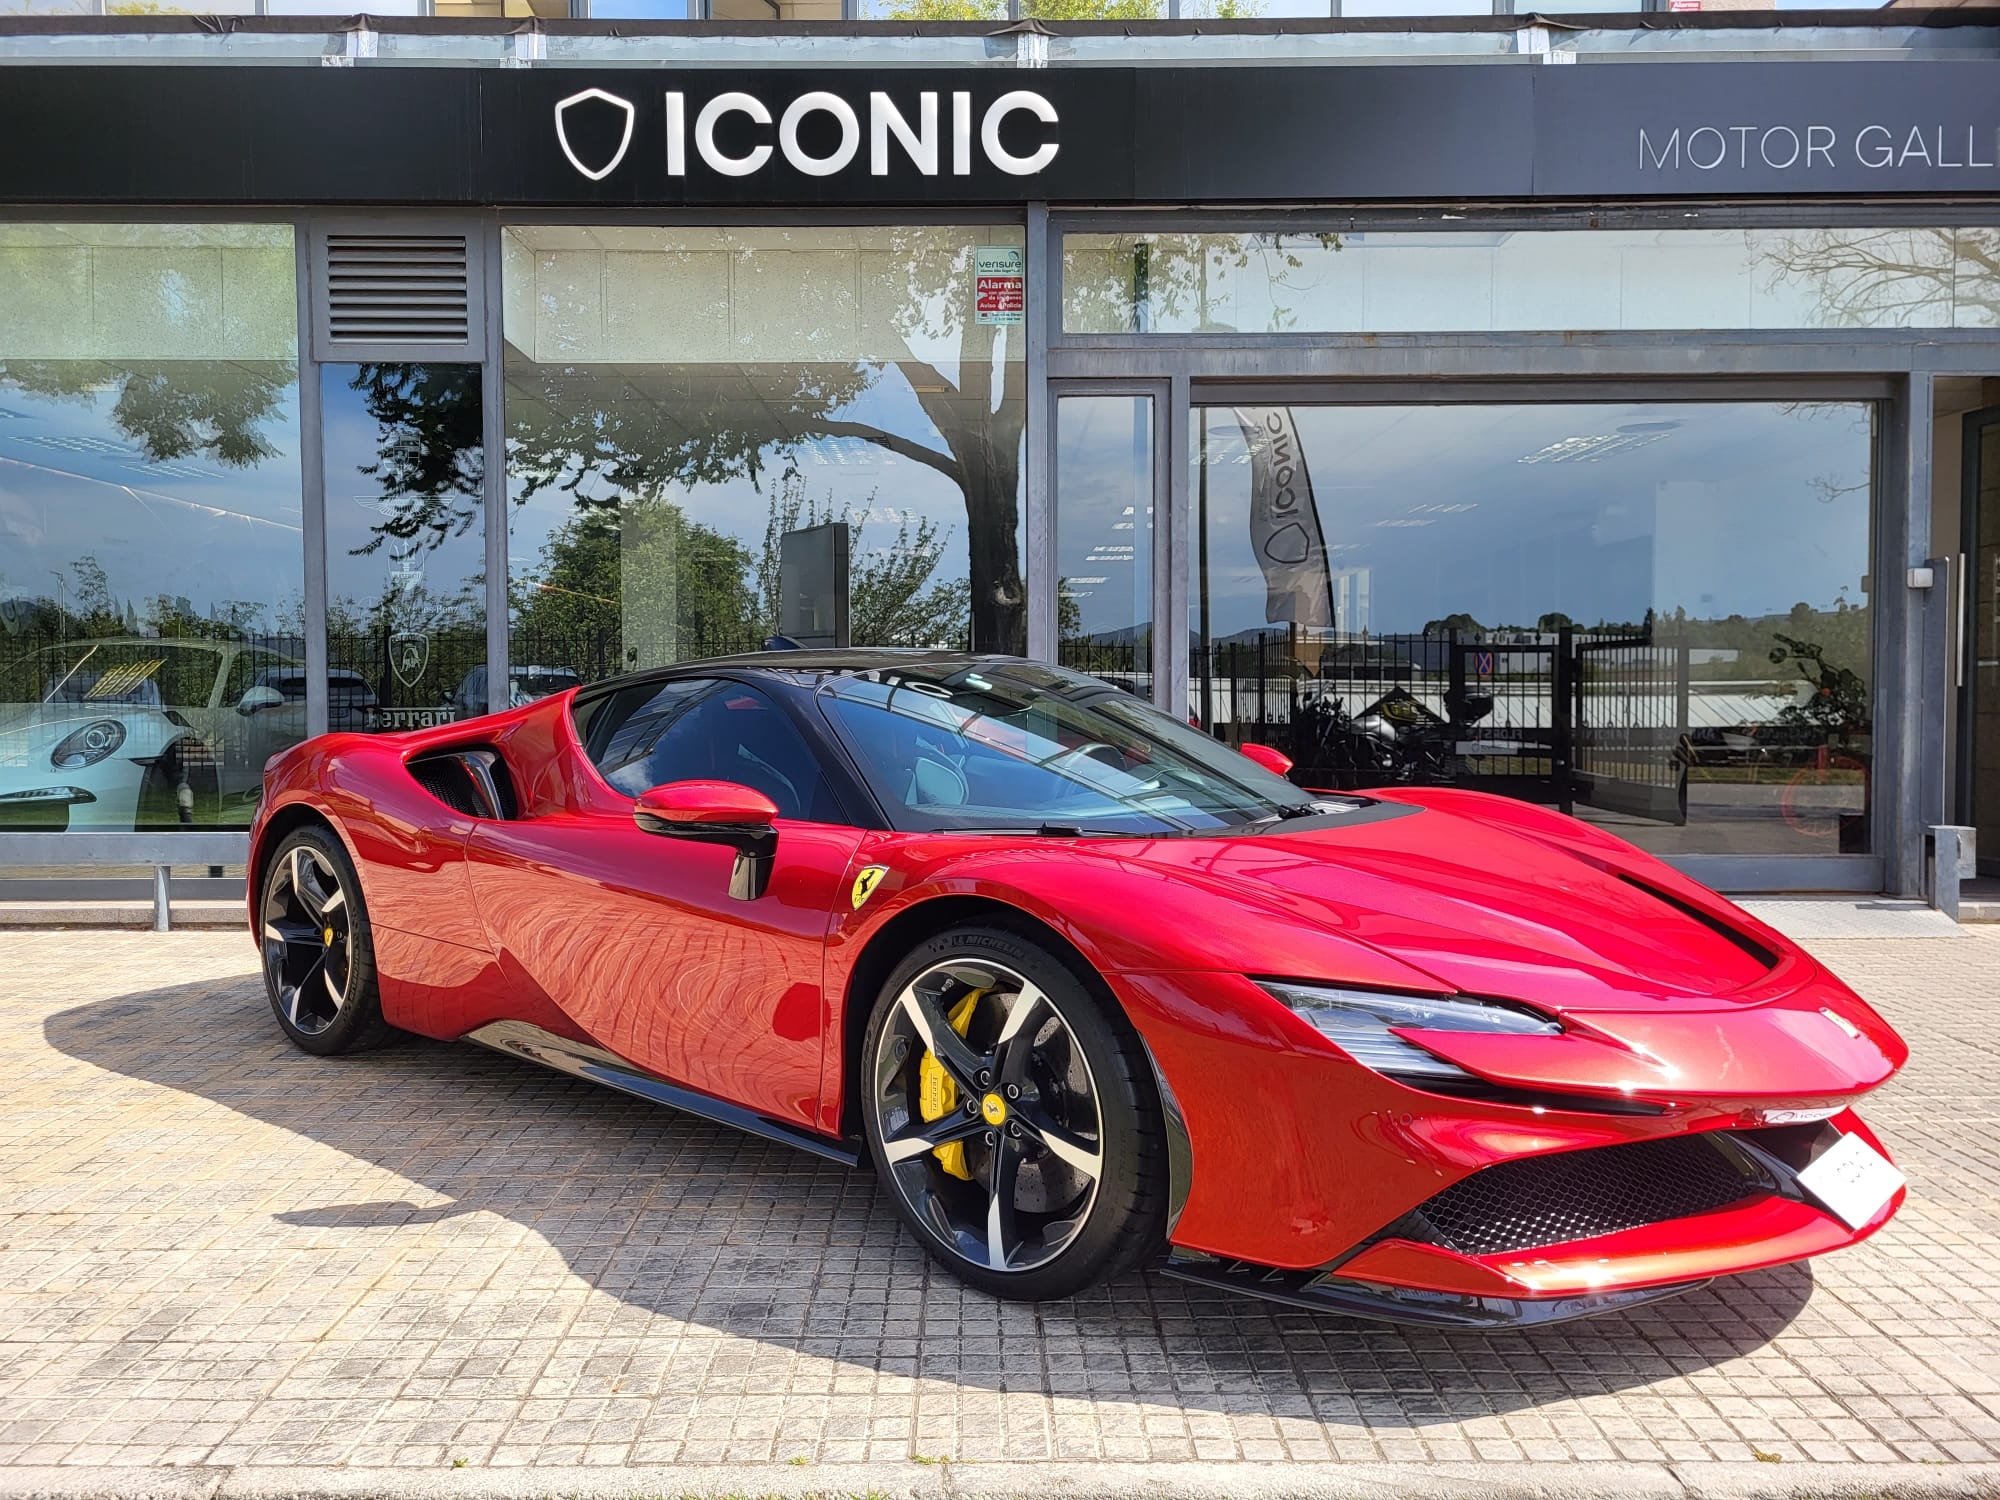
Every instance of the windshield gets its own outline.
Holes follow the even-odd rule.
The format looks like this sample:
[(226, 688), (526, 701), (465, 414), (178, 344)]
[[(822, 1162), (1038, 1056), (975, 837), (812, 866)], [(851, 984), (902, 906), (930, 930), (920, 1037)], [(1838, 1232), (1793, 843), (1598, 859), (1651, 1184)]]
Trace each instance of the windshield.
[(43, 650), (9, 664), (0, 674), (0, 702), (122, 705), (131, 707), (208, 706), (223, 657), (215, 649), (165, 640), (83, 640)]
[(1306, 792), (1132, 696), (1089, 677), (1029, 663), (994, 662), (965, 667), (919, 666), (830, 678), (818, 688), (818, 702), (898, 828), (929, 831), (1018, 829), (1068, 833), (1180, 834), (1240, 827), (1319, 811)]

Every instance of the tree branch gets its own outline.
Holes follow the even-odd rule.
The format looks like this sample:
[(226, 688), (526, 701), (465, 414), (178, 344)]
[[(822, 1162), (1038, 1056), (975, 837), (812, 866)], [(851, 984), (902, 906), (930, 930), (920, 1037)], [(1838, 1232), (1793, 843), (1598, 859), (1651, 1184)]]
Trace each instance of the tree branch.
[(913, 441), (864, 423), (829, 419), (810, 419), (799, 424), (800, 432), (829, 437), (855, 437), (879, 446), (892, 453), (931, 468), (963, 487), (963, 478), (958, 463), (952, 458)]

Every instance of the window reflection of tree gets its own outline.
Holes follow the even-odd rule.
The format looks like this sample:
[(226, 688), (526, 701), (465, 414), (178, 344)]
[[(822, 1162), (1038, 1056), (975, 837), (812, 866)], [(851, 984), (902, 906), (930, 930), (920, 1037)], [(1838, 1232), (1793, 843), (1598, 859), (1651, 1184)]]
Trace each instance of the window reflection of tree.
[(1765, 231), (1750, 234), (1751, 255), (1770, 273), (1768, 289), (1774, 292), (1785, 282), (1800, 284), (1813, 296), (1812, 325), (1825, 327), (2000, 326), (2000, 229), (1905, 228), (1880, 230), (1824, 229), (1780, 233)]
[[(688, 517), (669, 495), (744, 478), (761, 487), (774, 466), (781, 479), (819, 442), (853, 439), (938, 473), (958, 489), (965, 505), (968, 581), (964, 590), (972, 640), (982, 649), (1019, 650), (1025, 645), (1025, 594), (1020, 565), (1019, 482), (1027, 371), (1017, 346), (999, 360), (1001, 330), (969, 316), (974, 245), (916, 226), (883, 233), (887, 251), (871, 269), (870, 308), (891, 326), (903, 348), (873, 359), (812, 360), (813, 329), (794, 330), (791, 341), (806, 356), (787, 362), (611, 365), (509, 362), (508, 463), (517, 505), (547, 491), (569, 496), (575, 513), (548, 542), (535, 607), (552, 584), (596, 600), (618, 599), (617, 547), (603, 548), (607, 524), (587, 519), (594, 509), (624, 515), (662, 510), (677, 529), (681, 556), (702, 558), (709, 574), (701, 580), (713, 631), (749, 636), (764, 622), (750, 547)], [(923, 420), (903, 426), (865, 412), (911, 398)], [(900, 541), (919, 560), (940, 544), (919, 527)], [(939, 343), (953, 349), (956, 365), (919, 358), (914, 349)], [(578, 572), (589, 540), (606, 567)], [(774, 514), (792, 502), (780, 488), (770, 502)], [(562, 611), (538, 608), (537, 630)], [(681, 635), (687, 637), (688, 594), (683, 587)], [(741, 587), (714, 575), (734, 571)]]

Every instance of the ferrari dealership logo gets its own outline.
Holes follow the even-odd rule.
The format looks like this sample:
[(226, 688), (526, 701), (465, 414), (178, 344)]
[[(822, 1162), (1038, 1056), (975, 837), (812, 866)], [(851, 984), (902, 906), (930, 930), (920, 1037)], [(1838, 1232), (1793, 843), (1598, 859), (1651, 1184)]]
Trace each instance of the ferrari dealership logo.
[(869, 898), (887, 872), (886, 867), (878, 865), (872, 865), (862, 869), (855, 878), (851, 892), (851, 904), (854, 909), (859, 910)]

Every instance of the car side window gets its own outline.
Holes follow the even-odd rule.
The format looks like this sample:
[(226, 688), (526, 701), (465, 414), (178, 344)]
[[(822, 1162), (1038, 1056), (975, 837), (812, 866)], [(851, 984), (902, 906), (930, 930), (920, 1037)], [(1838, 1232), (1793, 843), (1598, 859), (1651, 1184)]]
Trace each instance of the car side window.
[(759, 689), (730, 680), (683, 680), (631, 690), (634, 702), (608, 704), (592, 727), (592, 757), (609, 783), (632, 797), (665, 783), (688, 780), (719, 780), (751, 787), (770, 798), (783, 818), (825, 822), (846, 821), (816, 753), (781, 708)]

